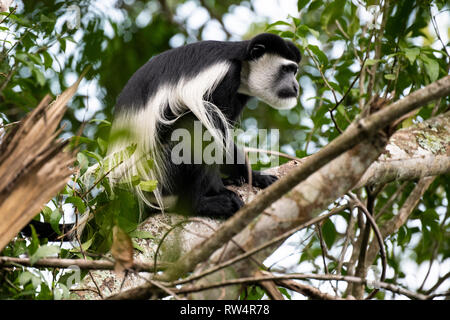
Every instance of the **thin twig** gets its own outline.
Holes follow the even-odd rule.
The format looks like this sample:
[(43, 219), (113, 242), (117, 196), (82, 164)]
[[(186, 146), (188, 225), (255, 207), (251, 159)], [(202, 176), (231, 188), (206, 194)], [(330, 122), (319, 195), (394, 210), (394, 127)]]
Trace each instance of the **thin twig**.
[(348, 246), (350, 242), (350, 239), (353, 238), (355, 220), (356, 220), (355, 216), (352, 214), (352, 210), (350, 210), (350, 216), (345, 236), (344, 244), (343, 245), (336, 269), (337, 273), (337, 274), (341, 274), (342, 267), (344, 262), (345, 255), (347, 251)]
[[(380, 250), (380, 254), (382, 261), (382, 273), (380, 277), (380, 281), (384, 281), (386, 273), (387, 264), (385, 247), (384, 246), (383, 238), (379, 229), (375, 221), (370, 213), (361, 201), (353, 193), (349, 192), (350, 197), (355, 201), (365, 215), (367, 220), (370, 224), (373, 229), (377, 239), (379, 246)], [(369, 295), (366, 299), (372, 298), (376, 293), (378, 289), (374, 289)], [(365, 263), (364, 260), (362, 263), (363, 267)]]
[(327, 250), (326, 244), (325, 244), (322, 233), (321, 227), (322, 226), (318, 223), (315, 224), (316, 230), (316, 232), (318, 236), (320, 245), (321, 247), (321, 254), (324, 266), (325, 273), (328, 274), (329, 274), (328, 267), (326, 263), (325, 254), (325, 253)]

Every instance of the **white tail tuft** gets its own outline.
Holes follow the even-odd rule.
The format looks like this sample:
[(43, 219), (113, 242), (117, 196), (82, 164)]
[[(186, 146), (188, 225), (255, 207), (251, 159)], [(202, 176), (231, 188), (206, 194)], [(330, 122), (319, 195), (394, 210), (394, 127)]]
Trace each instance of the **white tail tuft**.
[[(135, 191), (141, 201), (147, 205), (164, 211), (164, 205), (160, 186), (153, 192), (154, 197), (149, 198), (139, 186), (131, 185), (132, 177), (138, 176), (142, 181), (157, 180), (159, 185), (170, 189), (169, 181), (167, 181), (167, 169), (165, 165), (166, 158), (164, 154), (168, 151), (164, 149), (162, 141), (158, 141), (157, 124), (171, 124), (187, 112), (192, 112), (205, 127), (220, 147), (226, 150), (226, 142), (229, 136), (228, 129), (229, 125), (226, 118), (218, 107), (204, 99), (210, 96), (214, 90), (230, 69), (230, 62), (220, 62), (206, 69), (193, 78), (181, 78), (177, 83), (162, 85), (150, 98), (145, 106), (132, 106), (127, 110), (117, 115), (112, 125), (111, 137), (123, 130), (125, 137), (111, 141), (108, 150), (109, 168), (117, 167), (109, 174), (110, 184), (116, 184), (122, 180), (129, 181), (129, 187)], [(119, 159), (113, 155), (124, 150), (132, 144), (136, 144), (136, 150), (128, 159)], [(176, 119), (167, 119), (164, 115), (165, 108), (169, 108)], [(225, 129), (225, 133), (218, 129), (214, 123), (213, 119), (220, 121)], [(153, 160), (153, 166), (148, 165), (148, 159)]]

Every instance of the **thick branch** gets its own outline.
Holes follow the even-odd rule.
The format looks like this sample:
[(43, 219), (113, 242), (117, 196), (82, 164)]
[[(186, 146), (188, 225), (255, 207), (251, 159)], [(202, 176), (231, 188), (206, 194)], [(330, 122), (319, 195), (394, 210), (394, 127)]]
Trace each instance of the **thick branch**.
[(350, 125), (345, 132), (320, 151), (308, 158), (302, 166), (296, 169), (288, 176), (278, 181), (258, 194), (251, 203), (246, 205), (227, 221), (215, 232), (214, 236), (208, 239), (181, 258), (173, 268), (169, 268), (165, 274), (165, 279), (175, 279), (183, 274), (192, 270), (201, 262), (206, 260), (211, 254), (248, 225), (257, 215), (290, 190), (324, 165), (358, 143), (363, 139), (375, 133), (403, 115), (433, 100), (450, 94), (450, 76), (447, 76), (421, 89), (375, 113)]
[(412, 180), (421, 178), (427, 176), (433, 176), (450, 172), (450, 144), (448, 138), (450, 135), (450, 112), (405, 129), (396, 132), (391, 138), (385, 152), (380, 157), (377, 162), (372, 164), (355, 187), (356, 188), (369, 185), (381, 184), (393, 181)]

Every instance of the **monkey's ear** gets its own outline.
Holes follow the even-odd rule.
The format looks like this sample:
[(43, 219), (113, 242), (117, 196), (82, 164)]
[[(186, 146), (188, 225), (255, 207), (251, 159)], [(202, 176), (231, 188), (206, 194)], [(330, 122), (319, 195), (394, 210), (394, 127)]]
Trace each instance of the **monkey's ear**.
[(262, 44), (256, 44), (252, 46), (250, 50), (250, 55), (251, 59), (256, 59), (260, 57), (265, 53), (265, 49), (266, 49), (264, 45)]

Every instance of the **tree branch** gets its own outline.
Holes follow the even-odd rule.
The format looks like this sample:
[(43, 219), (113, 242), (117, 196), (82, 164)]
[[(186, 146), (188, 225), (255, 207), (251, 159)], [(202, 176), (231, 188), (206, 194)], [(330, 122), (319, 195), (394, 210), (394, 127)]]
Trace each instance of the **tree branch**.
[[(72, 266), (76, 266), (83, 270), (114, 270), (115, 265), (115, 261), (99, 260), (71, 259), (49, 258), (44, 258), (40, 259), (33, 264), (32, 265), (29, 258), (19, 258), (3, 256), (4, 257), (0, 257), (0, 268), (14, 266), (22, 266), (40, 268), (68, 268)], [(155, 268), (153, 264), (135, 260), (130, 270), (140, 271), (153, 272)], [(156, 270), (163, 270), (168, 267), (169, 263), (161, 263), (156, 266)]]
[(194, 268), (201, 262), (206, 260), (211, 254), (249, 224), (257, 215), (306, 178), (336, 157), (353, 147), (363, 139), (372, 135), (403, 115), (433, 100), (450, 94), (450, 76), (447, 76), (425, 87), (414, 92), (408, 96), (365, 118), (358, 120), (347, 128), (345, 132), (317, 153), (309, 157), (301, 167), (294, 169), (290, 175), (281, 179), (259, 193), (250, 204), (245, 205), (233, 217), (228, 220), (215, 232), (214, 236), (208, 239), (181, 258), (173, 268), (169, 268), (162, 279), (175, 279)]
[(450, 112), (446, 113), (405, 129), (400, 130), (392, 136), (386, 150), (380, 158), (369, 167), (355, 187), (359, 188), (363, 186), (387, 183), (393, 181), (412, 180), (427, 176), (433, 176), (450, 172), (450, 145), (447, 140), (450, 135)]

